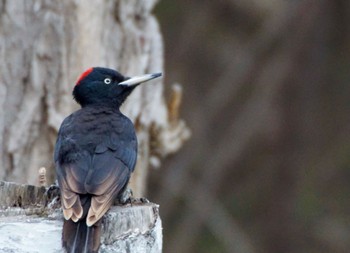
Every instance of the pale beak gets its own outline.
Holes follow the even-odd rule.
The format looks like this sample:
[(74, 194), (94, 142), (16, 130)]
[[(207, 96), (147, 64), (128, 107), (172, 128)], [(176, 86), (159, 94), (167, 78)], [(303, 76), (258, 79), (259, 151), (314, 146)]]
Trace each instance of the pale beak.
[(148, 81), (161, 76), (163, 74), (161, 73), (154, 73), (152, 74), (148, 74), (140, 76), (132, 77), (131, 78), (119, 83), (119, 85), (123, 85), (132, 86)]

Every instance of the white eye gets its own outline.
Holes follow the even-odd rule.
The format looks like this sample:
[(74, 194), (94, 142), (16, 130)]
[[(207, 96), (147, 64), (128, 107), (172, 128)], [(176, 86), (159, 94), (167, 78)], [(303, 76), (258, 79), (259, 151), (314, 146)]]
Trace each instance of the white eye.
[(110, 84), (112, 80), (109, 78), (105, 78), (104, 81), (105, 84)]

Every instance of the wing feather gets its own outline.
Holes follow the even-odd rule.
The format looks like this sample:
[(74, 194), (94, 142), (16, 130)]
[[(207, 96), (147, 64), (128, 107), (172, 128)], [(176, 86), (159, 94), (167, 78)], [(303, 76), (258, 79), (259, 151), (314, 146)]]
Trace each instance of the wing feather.
[(87, 225), (90, 226), (99, 220), (108, 210), (112, 204), (114, 200), (125, 186), (129, 179), (130, 175), (130, 171), (122, 161), (114, 156), (113, 151), (109, 150), (103, 153), (96, 154), (93, 160), (93, 166), (95, 169), (91, 176), (87, 178), (86, 186), (89, 185), (88, 192), (94, 195), (91, 200), (91, 205), (88, 212), (87, 217)]
[(67, 184), (65, 180), (59, 180), (60, 184), (61, 192), (61, 198), (63, 213), (66, 220), (72, 219), (77, 221), (78, 220), (82, 217), (83, 213), (83, 209), (81, 204), (79, 195), (75, 192), (73, 192)]

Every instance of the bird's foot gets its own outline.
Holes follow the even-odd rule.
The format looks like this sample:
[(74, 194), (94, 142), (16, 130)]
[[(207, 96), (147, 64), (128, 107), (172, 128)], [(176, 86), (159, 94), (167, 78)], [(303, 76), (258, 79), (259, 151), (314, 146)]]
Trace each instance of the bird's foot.
[(139, 198), (135, 198), (133, 197), (133, 193), (131, 189), (127, 188), (123, 193), (117, 200), (117, 204), (120, 205), (125, 205), (130, 204), (131, 206), (134, 204), (141, 204), (150, 203), (150, 201), (146, 198), (143, 197)]
[(150, 203), (150, 201), (146, 198), (144, 197), (142, 197), (136, 200), (139, 202), (142, 203)]
[(47, 207), (52, 208), (56, 208), (60, 207), (61, 203), (60, 202), (60, 189), (58, 185), (54, 184), (52, 184), (52, 185), (48, 187), (45, 193), (46, 197), (46, 203), (45, 203)]
[(118, 199), (118, 203), (123, 205), (127, 204), (131, 204), (135, 202), (135, 198), (133, 197), (133, 193), (131, 189), (129, 188), (127, 188), (121, 195)]

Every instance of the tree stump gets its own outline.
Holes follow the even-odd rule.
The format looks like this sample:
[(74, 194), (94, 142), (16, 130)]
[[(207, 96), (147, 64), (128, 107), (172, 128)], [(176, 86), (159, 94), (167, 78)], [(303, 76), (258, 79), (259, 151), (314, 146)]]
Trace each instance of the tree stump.
[[(63, 221), (63, 217), (60, 209), (57, 205), (57, 201), (58, 195), (52, 194), (48, 197), (47, 188), (28, 185), (23, 185), (0, 181), (0, 252), (32, 253), (37, 252), (63, 252), (61, 245), (61, 237)], [(113, 206), (107, 214), (103, 217), (100, 253), (124, 252), (141, 253), (147, 252), (154, 253), (160, 253), (162, 250), (162, 229), (161, 220), (159, 216), (159, 206), (153, 203), (142, 203), (141, 201), (133, 204), (118, 206)]]

